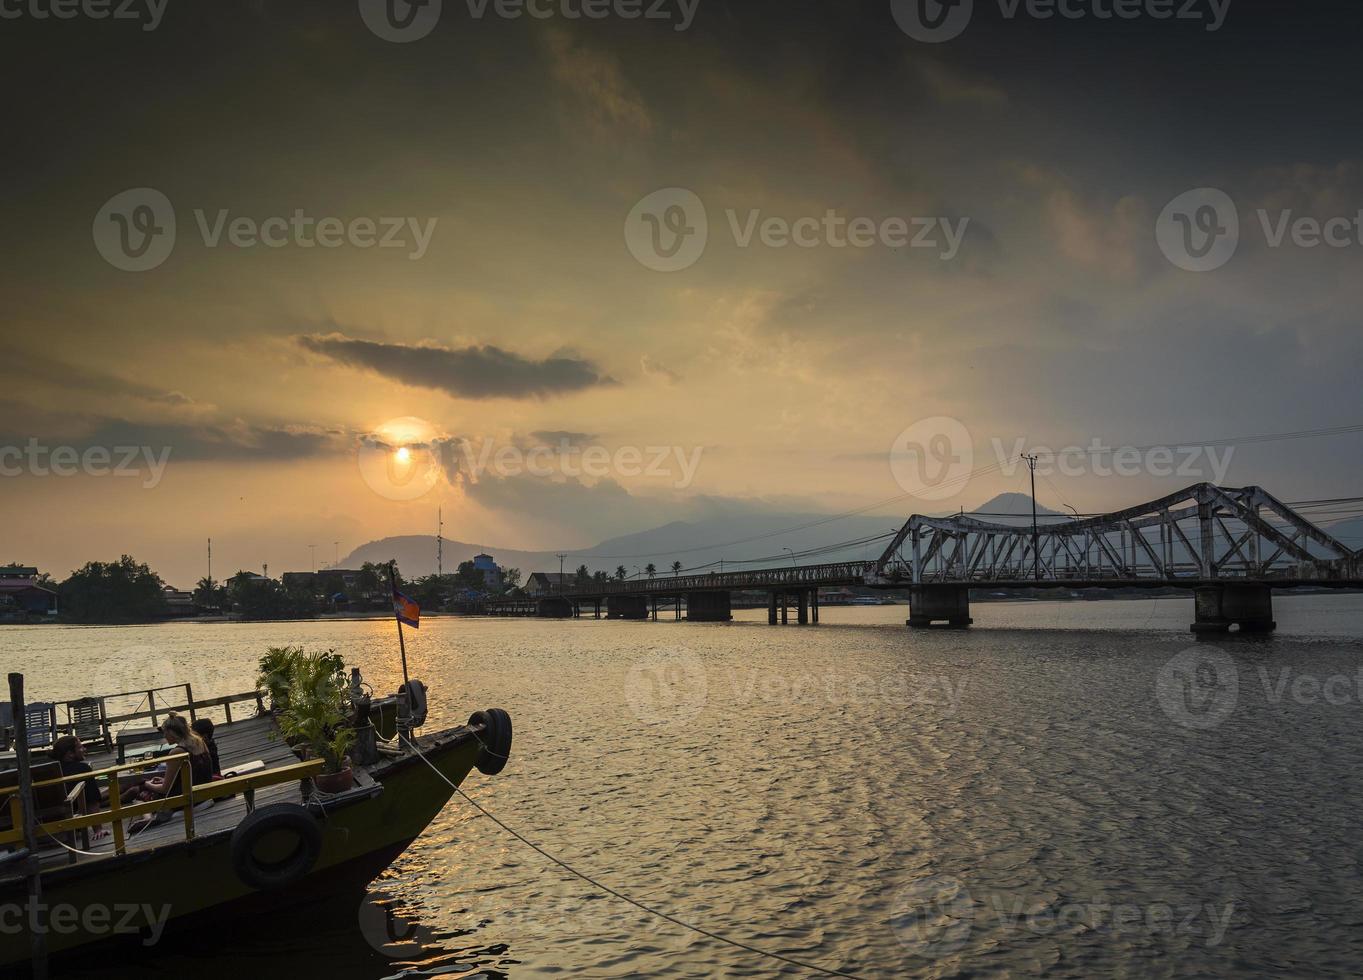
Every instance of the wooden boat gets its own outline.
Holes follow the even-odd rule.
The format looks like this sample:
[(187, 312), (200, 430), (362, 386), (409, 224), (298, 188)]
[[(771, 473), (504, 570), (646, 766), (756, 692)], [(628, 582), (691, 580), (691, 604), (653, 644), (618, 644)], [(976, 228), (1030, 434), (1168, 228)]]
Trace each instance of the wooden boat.
[[(182, 793), (148, 803), (118, 804), (118, 780), (148, 763), (90, 755), (94, 773), (59, 780), (95, 779), (112, 788), (108, 810), (46, 822), (38, 826), (39, 853), (26, 856), (18, 792), (0, 787), (0, 805), (10, 811), (10, 828), (0, 833), (0, 968), (22, 963), (31, 957), (30, 922), (41, 921), (50, 955), (103, 941), (134, 938), (146, 946), (167, 931), (213, 922), (219, 928), (238, 915), (297, 905), (311, 898), (354, 889), (357, 906), (364, 888), (427, 827), (474, 767), (486, 774), (501, 772), (511, 749), (510, 718), (497, 708), (475, 713), (467, 724), (428, 735), (413, 734), (424, 715), (424, 688), (419, 712), (408, 708), (406, 696), (358, 702), (354, 722), (361, 736), (352, 752), (353, 787), (337, 794), (320, 794), (313, 784), (322, 760), (302, 761), (279, 735), (270, 711), (216, 725), (215, 735), (225, 779), (195, 786), (186, 777)], [(160, 713), (200, 709), (234, 699), (194, 702), (191, 695), (186, 705), (162, 705)], [(31, 918), (30, 875), (38, 874), (43, 912)], [(113, 831), (101, 841), (85, 844), (82, 834), (98, 824)], [(154, 821), (143, 829), (128, 829), (148, 813)], [(261, 700), (253, 691), (234, 700)], [(63, 836), (79, 842), (59, 846)], [(34, 782), (35, 797), (45, 784)]]

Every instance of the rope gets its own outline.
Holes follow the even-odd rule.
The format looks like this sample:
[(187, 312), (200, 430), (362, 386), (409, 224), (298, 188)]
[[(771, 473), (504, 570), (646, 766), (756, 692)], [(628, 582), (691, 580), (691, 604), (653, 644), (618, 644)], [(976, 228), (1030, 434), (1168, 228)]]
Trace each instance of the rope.
[(650, 915), (660, 918), (684, 929), (723, 944), (801, 968), (832, 976), (848, 978), (852, 980), (865, 980), (858, 975), (813, 964), (738, 941), (684, 921), (672, 915), (639, 902), (566, 863), (506, 824), (452, 782), (409, 740), (404, 738), (404, 742), (456, 793), (499, 827), (542, 856), (576, 877), (598, 889)]

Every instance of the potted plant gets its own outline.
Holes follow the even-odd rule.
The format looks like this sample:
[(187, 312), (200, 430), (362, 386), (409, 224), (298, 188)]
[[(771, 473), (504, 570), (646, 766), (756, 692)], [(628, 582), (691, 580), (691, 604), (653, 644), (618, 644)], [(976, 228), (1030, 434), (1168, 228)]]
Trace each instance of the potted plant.
[(274, 647), (267, 650), (266, 654), (259, 659), (258, 666), (259, 673), (256, 682), (257, 690), (264, 690), (270, 697), (270, 711), (275, 712), (283, 711), (288, 706), (290, 682), (294, 663), (305, 654), (301, 647)]
[(354, 740), (354, 729), (350, 727), (351, 705), (343, 658), (331, 651), (323, 653), (304, 653), (300, 648), (289, 662), (285, 706), (276, 713), (279, 730), (294, 747), (303, 746), (306, 757), (324, 759), (323, 772), (313, 779), (318, 789), (330, 793), (341, 792), (353, 786), (353, 774), (346, 754)]

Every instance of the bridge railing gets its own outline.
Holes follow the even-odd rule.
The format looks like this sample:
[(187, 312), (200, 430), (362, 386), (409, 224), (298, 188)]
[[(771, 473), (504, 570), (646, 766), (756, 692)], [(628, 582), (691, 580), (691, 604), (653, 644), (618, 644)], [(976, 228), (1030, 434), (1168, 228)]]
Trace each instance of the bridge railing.
[(820, 585), (859, 585), (871, 563), (856, 561), (760, 569), (734, 572), (710, 572), (702, 574), (658, 577), (651, 579), (615, 580), (565, 589), (560, 593), (552, 593), (543, 597), (561, 596), (568, 599), (607, 597), (614, 595), (671, 596), (688, 592), (778, 588), (785, 587), (814, 587)]

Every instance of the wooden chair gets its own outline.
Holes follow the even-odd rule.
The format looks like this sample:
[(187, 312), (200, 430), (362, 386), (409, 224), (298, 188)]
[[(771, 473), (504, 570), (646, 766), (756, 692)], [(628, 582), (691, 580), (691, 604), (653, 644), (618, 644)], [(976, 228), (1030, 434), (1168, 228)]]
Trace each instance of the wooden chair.
[[(76, 815), (84, 790), (84, 779), (71, 783), (39, 787), (34, 790), (36, 820), (40, 823), (69, 819)], [(61, 778), (62, 773), (60, 764), (54, 761), (31, 765), (31, 778), (34, 784)], [(5, 795), (5, 806), (0, 806), (0, 833), (13, 829), (12, 812), (8, 802), (11, 795)], [(18, 769), (0, 771), (0, 788), (18, 787)], [(39, 850), (49, 849), (54, 846), (52, 838), (40, 832), (38, 843)], [(89, 850), (88, 831), (80, 832), (79, 847)], [(75, 843), (75, 832), (68, 832), (59, 836), (67, 838), (66, 843)], [(73, 863), (76, 855), (70, 853), (70, 858)]]
[(105, 751), (112, 751), (112, 741), (109, 734), (105, 704), (102, 698), (94, 697), (87, 697), (66, 703), (68, 730), (87, 745), (95, 743), (102, 745)]
[(52, 745), (57, 737), (56, 704), (47, 702), (35, 702), (25, 705), (24, 725), (30, 750), (40, 749)]

